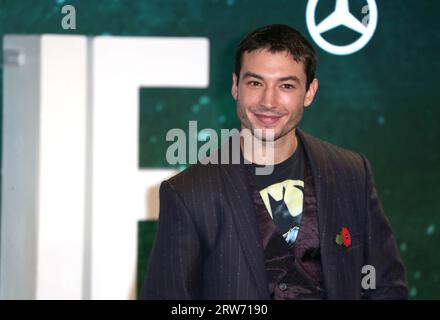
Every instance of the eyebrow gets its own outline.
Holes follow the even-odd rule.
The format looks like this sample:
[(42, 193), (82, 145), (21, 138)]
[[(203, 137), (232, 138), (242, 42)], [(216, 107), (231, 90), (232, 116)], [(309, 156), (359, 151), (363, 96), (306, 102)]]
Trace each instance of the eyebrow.
[[(289, 76), (283, 77), (276, 79), (280, 82), (288, 81), (290, 80), (295, 82), (300, 83), (300, 82), (299, 78), (293, 75), (291, 75)], [(261, 80), (265, 80), (264, 79), (262, 76), (252, 72), (245, 72), (243, 76), (243, 79), (250, 77), (256, 78)]]

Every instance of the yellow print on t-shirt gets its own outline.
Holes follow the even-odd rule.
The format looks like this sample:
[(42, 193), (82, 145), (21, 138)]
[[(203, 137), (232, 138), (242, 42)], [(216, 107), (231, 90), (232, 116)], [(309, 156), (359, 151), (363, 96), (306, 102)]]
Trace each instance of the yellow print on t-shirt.
[[(294, 180), (290, 179), (271, 185), (261, 190), (260, 194), (267, 209), (273, 219), (270, 197), (277, 202), (283, 200), (288, 209), (291, 216), (294, 217), (302, 213), (303, 209), (303, 194), (304, 182), (300, 180)], [(282, 198), (284, 193), (284, 199)]]

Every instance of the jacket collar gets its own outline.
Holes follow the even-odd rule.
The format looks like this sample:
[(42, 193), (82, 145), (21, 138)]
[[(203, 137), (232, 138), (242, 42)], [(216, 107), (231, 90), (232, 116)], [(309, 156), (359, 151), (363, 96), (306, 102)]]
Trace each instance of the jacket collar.
[[(338, 209), (336, 200), (338, 197), (338, 190), (334, 170), (330, 164), (329, 155), (324, 146), (322, 141), (312, 136), (297, 128), (297, 134), (303, 143), (306, 155), (308, 159), (314, 182), (316, 201), (319, 233), (322, 273), (324, 285), (327, 297), (331, 299), (334, 295), (334, 284), (332, 284), (335, 276), (338, 272), (335, 268), (339, 261), (335, 261), (335, 256), (330, 248), (334, 245), (336, 233), (333, 227), (337, 222), (337, 217)], [(341, 268), (346, 267), (342, 265)]]
[(259, 231), (257, 218), (252, 197), (253, 191), (249, 183), (247, 169), (242, 163), (238, 164), (232, 164), (232, 139), (230, 139), (228, 144), (223, 145), (219, 153), (225, 152), (225, 147), (229, 147), (229, 163), (221, 165), (223, 184), (223, 188), (228, 205), (229, 204), (230, 210), (236, 231), (239, 238), (242, 249), (249, 266), (257, 287), (258, 293), (261, 299), (269, 299), (267, 275), (265, 267), (265, 261), (263, 243)]

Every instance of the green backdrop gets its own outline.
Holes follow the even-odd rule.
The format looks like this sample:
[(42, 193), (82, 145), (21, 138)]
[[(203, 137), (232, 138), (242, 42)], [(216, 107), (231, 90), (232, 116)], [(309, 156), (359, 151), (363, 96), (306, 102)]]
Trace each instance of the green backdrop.
[[(391, 222), (407, 269), (411, 299), (440, 298), (440, 258), (437, 247), (440, 239), (440, 197), (439, 104), (440, 93), (439, 70), (440, 27), (438, 21), (440, 1), (402, 1), (378, 1), (379, 21), (375, 35), (363, 50), (348, 56), (335, 56), (317, 48), (319, 62), (317, 75), (320, 86), (315, 102), (305, 113), (301, 127), (314, 135), (344, 147), (364, 153), (370, 159), (375, 175), (377, 188), (388, 216)], [(169, 128), (180, 127), (186, 131), (189, 120), (199, 120), (199, 129), (208, 127), (216, 129), (237, 127), (234, 105), (229, 93), (234, 50), (240, 38), (254, 28), (271, 23), (287, 23), (297, 28), (311, 40), (305, 21), (306, 0), (186, 0), (162, 0), (124, 1), (120, 0), (34, 1), (0, 0), (0, 34), (39, 34), (43, 33), (101, 35), (172, 36), (193, 36), (208, 37), (210, 41), (210, 86), (206, 89), (141, 89), (139, 146), (140, 150), (139, 167), (166, 167), (164, 152), (167, 146), (164, 135)], [(67, 3), (76, 7), (76, 30), (62, 30), (60, 8)], [(356, 35), (342, 27), (326, 33), (326, 39), (336, 44), (349, 43)], [(335, 0), (320, 0), (317, 15), (318, 21), (333, 9)], [(361, 19), (364, 0), (350, 0), (351, 11)]]

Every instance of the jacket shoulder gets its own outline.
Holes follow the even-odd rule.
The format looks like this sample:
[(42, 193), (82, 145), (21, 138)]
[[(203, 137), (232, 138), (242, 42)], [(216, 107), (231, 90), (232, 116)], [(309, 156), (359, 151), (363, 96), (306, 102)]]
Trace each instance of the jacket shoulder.
[(310, 135), (306, 133), (302, 132), (302, 135), (308, 147), (305, 147), (312, 153), (311, 157), (317, 157), (329, 164), (335, 168), (343, 168), (346, 170), (353, 170), (359, 174), (365, 173), (366, 163), (367, 159), (362, 153), (354, 151), (350, 149), (342, 147), (332, 143)]
[(177, 174), (166, 180), (177, 193), (182, 197), (185, 202), (191, 199), (195, 200), (200, 199), (205, 196), (211, 195), (213, 191), (218, 190), (221, 182), (220, 177), (220, 169), (218, 164), (202, 164), (198, 163), (190, 166)]

